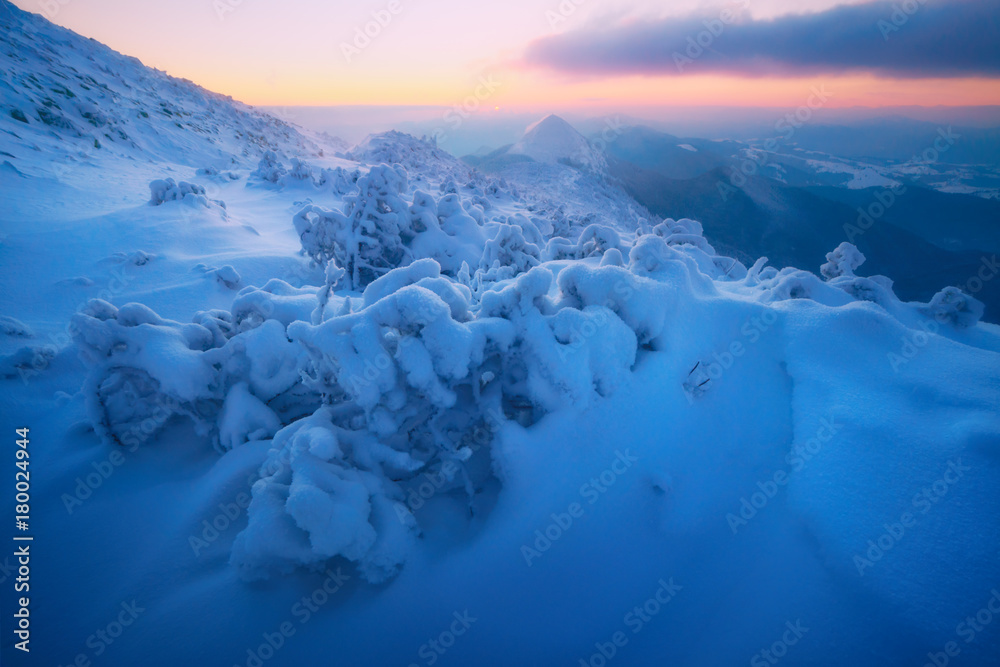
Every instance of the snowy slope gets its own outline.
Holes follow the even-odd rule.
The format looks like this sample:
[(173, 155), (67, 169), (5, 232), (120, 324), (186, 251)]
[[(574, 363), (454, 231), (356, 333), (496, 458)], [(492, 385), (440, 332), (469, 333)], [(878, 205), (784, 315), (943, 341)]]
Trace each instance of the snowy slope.
[(0, 54), (2, 101), (0, 105), (0, 152), (15, 169), (30, 169), (31, 154), (42, 151), (56, 164), (82, 156), (115, 155), (131, 159), (176, 162), (190, 166), (226, 167), (235, 163), (246, 165), (267, 150), (285, 150), (303, 153), (320, 151), (321, 145), (286, 123), (225, 96), (205, 90), (195, 84), (146, 67), (137, 59), (122, 55), (101, 44), (54, 25), (39, 16), (7, 5), (0, 15)]
[(370, 135), (347, 152), (347, 157), (363, 164), (376, 165), (384, 163), (401, 165), (416, 177), (433, 179), (439, 183), (448, 180), (465, 183), (472, 177), (473, 170), (467, 165), (448, 153), (428, 142), (397, 131), (391, 131)]
[[(845, 243), (810, 270), (744, 264), (716, 252), (696, 220), (652, 220), (610, 180), (563, 163), (523, 162), (498, 175), (480, 175), (424, 141), (396, 133), (373, 135), (340, 158), (275, 134), (273, 153), (245, 134), (227, 139), (219, 163), (204, 164), (218, 145), (153, 110), (128, 135), (165, 137), (169, 148), (115, 143), (117, 153), (68, 174), (53, 168), (69, 153), (12, 152), (0, 184), (3, 198), (0, 309), (0, 416), (5, 428), (31, 427), (32, 529), (37, 536), (31, 594), (37, 664), (175, 665), (692, 665), (769, 664), (780, 651), (789, 665), (921, 664), (953, 640), (967, 665), (988, 665), (1000, 652), (997, 625), (969, 635), (963, 619), (987, 606), (1000, 577), (1000, 416), (1000, 327), (979, 322), (981, 303), (957, 290), (943, 290), (929, 303), (901, 303), (885, 276), (864, 277), (864, 256)], [(238, 104), (221, 102), (205, 119), (258, 117)], [(175, 152), (188, 141), (206, 150), (191, 164)], [(66, 46), (49, 76), (70, 75)], [(118, 56), (94, 46), (96, 66)], [(18, 658), (7, 630), (0, 651)], [(35, 17), (34, 29), (64, 34)]]

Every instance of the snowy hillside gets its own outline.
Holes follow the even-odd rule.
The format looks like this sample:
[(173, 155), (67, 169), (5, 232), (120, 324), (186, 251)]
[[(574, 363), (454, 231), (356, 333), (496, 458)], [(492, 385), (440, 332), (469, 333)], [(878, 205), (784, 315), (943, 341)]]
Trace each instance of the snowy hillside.
[[(652, 216), (604, 172), (603, 157), (562, 120), (547, 116), (515, 146), (523, 157), (485, 174), (423, 140), (393, 131), (370, 136), (349, 151), (334, 150), (267, 115), (159, 73), (14, 9), (5, 77), (0, 267), (0, 376), (4, 427), (31, 427), (33, 555), (32, 664), (301, 666), (306, 665), (758, 665), (782, 651), (788, 665), (915, 665), (954, 641), (968, 665), (988, 665), (1000, 652), (996, 626), (969, 635), (956, 627), (991, 602), (1000, 577), (1000, 327), (982, 322), (983, 304), (946, 284), (927, 302), (902, 302), (888, 276), (865, 276), (865, 256), (848, 242), (834, 246), (817, 266), (784, 267), (719, 254), (697, 220)], [(57, 169), (93, 139), (103, 151), (84, 172)], [(0, 650), (17, 658), (14, 634), (5, 630)]]
[(30, 170), (35, 162), (31, 156), (42, 151), (53, 164), (108, 153), (136, 160), (177, 162), (195, 167), (210, 166), (225, 168), (233, 164), (246, 165), (267, 150), (282, 150), (306, 153), (319, 151), (322, 147), (286, 123), (219, 94), (143, 66), (137, 59), (121, 55), (105, 46), (54, 25), (39, 16), (8, 7), (0, 13), (0, 53), (2, 101), (0, 107), (0, 155), (17, 170)]
[(370, 135), (347, 152), (347, 158), (369, 165), (388, 164), (399, 164), (409, 171), (417, 178), (433, 179), (438, 183), (448, 180), (466, 182), (472, 177), (473, 171), (469, 166), (426, 140), (420, 139), (395, 131)]

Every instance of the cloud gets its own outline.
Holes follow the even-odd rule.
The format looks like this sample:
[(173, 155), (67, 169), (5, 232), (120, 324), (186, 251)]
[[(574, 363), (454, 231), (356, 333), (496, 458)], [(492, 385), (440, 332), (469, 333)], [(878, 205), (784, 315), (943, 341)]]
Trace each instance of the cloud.
[[(890, 77), (913, 78), (978, 76), (993, 77), (1000, 75), (1000, 14), (996, 0), (899, 0), (840, 6), (818, 13), (781, 16), (770, 20), (753, 20), (744, 10), (731, 8), (704, 15), (640, 22), (619, 23), (608, 27), (590, 27), (543, 38), (529, 45), (524, 58), (526, 65), (579, 74), (618, 74), (673, 75), (692, 73), (718, 73), (757, 76), (805, 75), (867, 71)], [(738, 3), (745, 8), (749, 0)]]

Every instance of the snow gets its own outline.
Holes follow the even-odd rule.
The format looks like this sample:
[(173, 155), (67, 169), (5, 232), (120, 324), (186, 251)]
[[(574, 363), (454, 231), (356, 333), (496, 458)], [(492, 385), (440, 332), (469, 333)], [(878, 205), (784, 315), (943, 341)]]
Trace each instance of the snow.
[(806, 164), (815, 169), (817, 173), (841, 173), (848, 174), (851, 178), (843, 185), (849, 189), (862, 189), (878, 187), (883, 188), (894, 188), (901, 185), (901, 181), (890, 178), (874, 167), (862, 163), (852, 164), (836, 159), (823, 160), (807, 159)]
[[(653, 219), (601, 174), (564, 164), (529, 163), (486, 177), (425, 141), (397, 133), (374, 135), (350, 151), (323, 151), (319, 141), (247, 107), (175, 80), (14, 9), (1, 20), (22, 26), (4, 34), (26, 60), (4, 53), (12, 80), (77, 70), (130, 93), (125, 104), (94, 96), (81, 113), (157, 143), (138, 147), (116, 140), (81, 156), (92, 134), (3, 117), (3, 147), (14, 170), (1, 173), (4, 288), (0, 294), (0, 355), (5, 423), (31, 427), (33, 528), (45, 547), (34, 554), (32, 619), (38, 629), (37, 660), (71, 665), (79, 655), (108, 664), (302, 665), (332, 654), (339, 663), (456, 665), (593, 664), (616, 632), (626, 633), (614, 664), (743, 665), (799, 621), (807, 630), (787, 664), (921, 664), (955, 640), (967, 664), (990, 664), (1000, 647), (992, 627), (966, 644), (955, 626), (987, 604), (999, 579), (1000, 327), (982, 322), (976, 297), (946, 286), (927, 303), (901, 302), (887, 276), (862, 276), (864, 256), (848, 243), (832, 249), (822, 267), (771, 267), (763, 257), (749, 266), (717, 253), (695, 219)], [(139, 121), (122, 110), (161, 108), (198, 109), (201, 128), (246, 128), (216, 144), (164, 117)], [(527, 143), (552, 157), (584, 146), (556, 120), (542, 119)], [(143, 612), (99, 657), (90, 638), (133, 601)], [(427, 647), (450, 628), (464, 629), (443, 654)], [(39, 91), (16, 88), (8, 103), (25, 107)], [(633, 611), (659, 594), (655, 615)]]
[(692, 152), (698, 152), (698, 149), (693, 146), (689, 144), (678, 144), (678, 147), (684, 150), (686, 150)]
[(826, 255), (827, 262), (820, 267), (822, 276), (828, 279), (844, 276), (854, 277), (854, 270), (860, 267), (866, 260), (865, 256), (853, 245), (847, 242), (843, 242), (832, 252)]

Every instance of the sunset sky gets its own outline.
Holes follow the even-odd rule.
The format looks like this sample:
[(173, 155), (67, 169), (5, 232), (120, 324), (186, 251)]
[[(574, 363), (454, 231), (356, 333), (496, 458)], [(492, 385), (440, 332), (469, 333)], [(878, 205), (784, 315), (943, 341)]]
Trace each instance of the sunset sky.
[[(556, 109), (580, 111), (671, 105), (787, 106), (805, 103), (811, 86), (822, 85), (833, 94), (828, 106), (962, 105), (1000, 104), (1000, 21), (995, 0), (906, 0), (907, 13), (895, 12), (891, 2), (740, 0), (720, 4), (683, 0), (506, 0), (500, 3), (463, 0), (372, 0), (357, 2), (310, 0), (175, 0), (170, 4), (115, 0), (16, 0), (15, 4), (171, 74), (256, 105), (455, 105), (478, 92), (483, 109), (513, 111)], [(354, 41), (367, 24), (374, 37)]]

